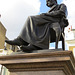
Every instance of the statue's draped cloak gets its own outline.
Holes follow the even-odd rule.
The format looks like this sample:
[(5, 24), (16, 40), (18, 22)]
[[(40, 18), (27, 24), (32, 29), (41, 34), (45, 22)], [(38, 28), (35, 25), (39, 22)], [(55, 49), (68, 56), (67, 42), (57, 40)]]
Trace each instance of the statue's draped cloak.
[[(52, 23), (57, 23), (58, 22), (59, 23), (60, 19), (61, 18), (53, 17), (46, 15), (40, 14), (42, 15), (30, 16), (28, 17), (21, 32), (19, 36), (25, 41), (36, 46), (46, 49), (50, 48), (49, 47), (50, 33), (50, 28), (53, 28), (53, 25)], [(58, 10), (59, 5), (54, 6), (56, 7), (51, 8), (50, 12)], [(57, 24), (54, 26), (54, 27), (58, 27), (59, 24), (57, 25)]]

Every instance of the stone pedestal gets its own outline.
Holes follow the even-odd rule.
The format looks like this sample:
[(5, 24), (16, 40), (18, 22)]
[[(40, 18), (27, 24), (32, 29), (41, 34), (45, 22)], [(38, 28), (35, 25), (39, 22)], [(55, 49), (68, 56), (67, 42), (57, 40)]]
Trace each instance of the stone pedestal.
[(60, 51), (48, 52), (44, 51), (46, 52), (36, 53), (28, 53), (13, 55), (4, 56), (0, 56), (0, 64), (4, 65), (8, 70), (9, 68), (10, 74), (11, 75), (75, 75), (75, 60), (71, 51)]

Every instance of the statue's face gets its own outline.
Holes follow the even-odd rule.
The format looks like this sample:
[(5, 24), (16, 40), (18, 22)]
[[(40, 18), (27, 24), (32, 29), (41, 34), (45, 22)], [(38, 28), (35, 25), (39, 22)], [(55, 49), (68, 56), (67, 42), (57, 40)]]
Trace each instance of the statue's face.
[(54, 0), (46, 0), (46, 5), (49, 7), (51, 7), (56, 4), (56, 1)]

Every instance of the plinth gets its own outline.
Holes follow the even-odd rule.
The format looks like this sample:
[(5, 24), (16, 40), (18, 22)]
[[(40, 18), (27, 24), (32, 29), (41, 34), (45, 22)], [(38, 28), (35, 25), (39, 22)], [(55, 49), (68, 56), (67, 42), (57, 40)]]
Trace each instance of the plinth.
[(12, 55), (4, 56), (0, 56), (0, 64), (1, 64), (7, 68), (10, 72), (10, 75), (75, 75), (75, 60), (71, 51), (60, 51), (48, 52), (44, 51), (46, 52), (36, 53), (28, 53), (20, 54)]

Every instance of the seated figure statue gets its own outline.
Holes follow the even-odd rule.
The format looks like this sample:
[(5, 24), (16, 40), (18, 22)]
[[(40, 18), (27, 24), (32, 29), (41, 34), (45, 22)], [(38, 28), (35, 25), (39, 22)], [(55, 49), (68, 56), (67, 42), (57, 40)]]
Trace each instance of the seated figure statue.
[[(23, 50), (25, 52), (27, 50), (35, 50), (44, 49), (48, 49), (49, 47), (49, 42), (51, 41), (50, 38), (51, 37), (50, 34), (50, 29), (52, 28), (56, 30), (54, 31), (57, 31), (56, 37), (54, 37), (54, 38), (58, 37), (58, 41), (59, 40), (61, 33), (62, 29), (61, 31), (62, 24), (60, 23), (64, 22), (63, 23), (65, 22), (67, 26), (67, 21), (66, 23), (63, 19), (62, 21), (63, 17), (65, 19), (67, 16), (67, 8), (65, 4), (57, 4), (57, 0), (46, 0), (46, 5), (51, 8), (50, 9), (47, 13), (43, 13), (39, 15), (33, 16), (29, 16), (26, 21), (22, 30), (20, 34), (16, 39), (12, 40), (5, 40), (5, 42), (11, 45), (16, 45), (20, 46), (21, 50)], [(52, 35), (54, 35), (53, 33)]]

